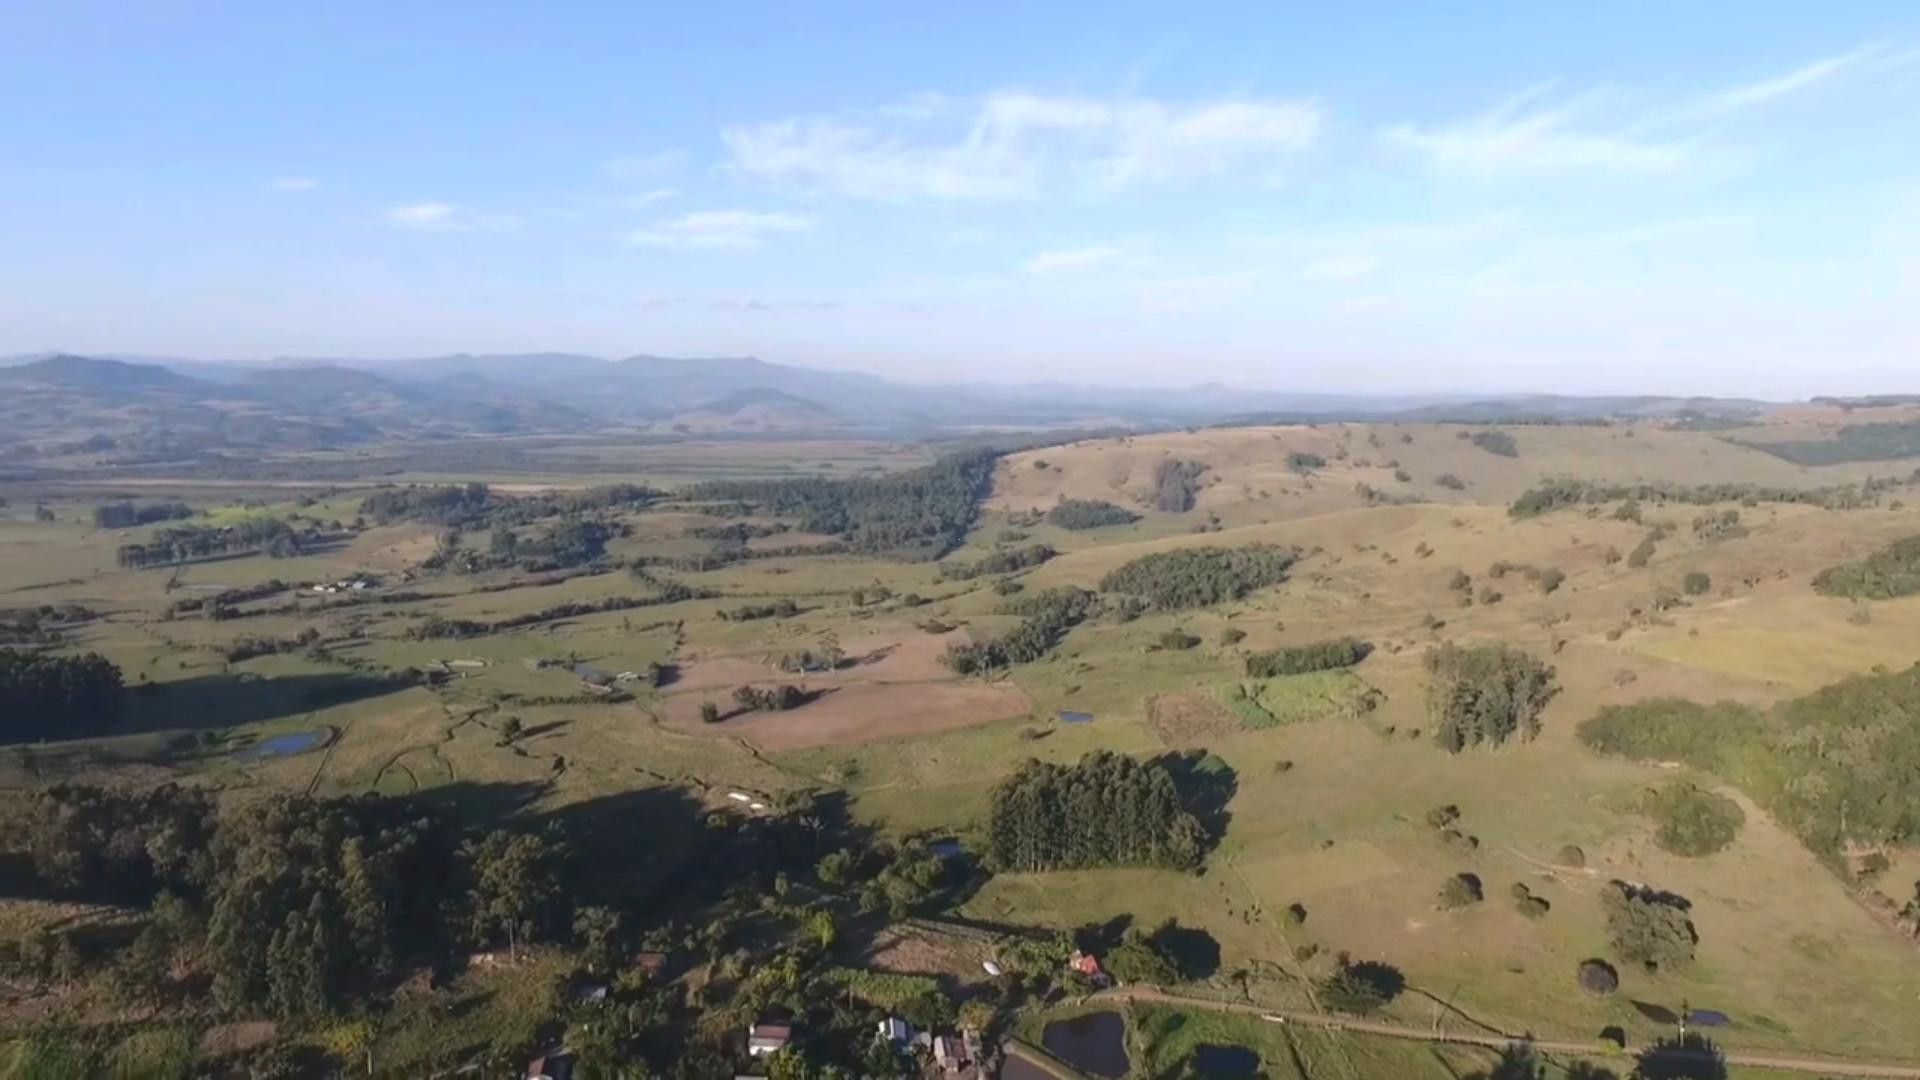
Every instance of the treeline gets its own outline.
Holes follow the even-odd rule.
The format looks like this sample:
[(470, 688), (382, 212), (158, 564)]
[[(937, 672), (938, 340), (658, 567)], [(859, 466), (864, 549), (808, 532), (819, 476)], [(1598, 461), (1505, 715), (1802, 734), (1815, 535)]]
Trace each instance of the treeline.
[(360, 515), (379, 524), (407, 521), (471, 528), (492, 525), (516, 525), (562, 515), (574, 516), (644, 507), (663, 496), (658, 490), (635, 484), (602, 485), (575, 491), (560, 491), (521, 496), (506, 496), (493, 492), (484, 482), (459, 485), (413, 485), (377, 490), (362, 500)]
[(94, 525), (98, 528), (126, 528), (173, 520), (181, 520), (193, 517), (195, 512), (189, 505), (179, 501), (139, 504), (128, 500), (94, 507), (92, 514)]
[(98, 613), (82, 605), (69, 603), (60, 605), (46, 604), (31, 608), (0, 610), (0, 645), (57, 645), (66, 639), (65, 630), (98, 617)]
[(943, 656), (944, 663), (958, 674), (967, 675), (1039, 660), (1051, 652), (1068, 630), (1089, 618), (1099, 609), (1100, 601), (1096, 593), (1069, 586), (1046, 590), (1017, 599), (1003, 608), (1007, 613), (1021, 616), (1023, 620), (1015, 629), (1000, 637), (989, 641), (951, 645)]
[(113, 981), (132, 1000), (166, 1000), (189, 989), (174, 980), (181, 960), (197, 958), (213, 976), (209, 989), (215, 1005), (236, 1014), (315, 1020), (381, 996), (421, 965), (441, 965), (453, 950), (560, 940), (571, 926), (570, 862), (566, 845), (553, 835), (462, 830), (426, 804), (373, 798), (325, 800), (276, 795), (219, 812), (207, 793), (168, 786), (137, 794), (62, 785), (36, 794), (15, 824), (40, 882), (64, 896), (148, 907), (151, 914), (135, 939), (114, 958)]
[(123, 698), (121, 670), (100, 655), (91, 652), (74, 658), (0, 647), (0, 738), (13, 741), (79, 737), (101, 732), (117, 719)]
[(757, 605), (744, 605), (734, 608), (718, 610), (717, 615), (724, 621), (752, 621), (773, 618), (789, 618), (799, 615), (801, 610), (798, 604), (790, 598), (783, 598), (772, 603)]
[(736, 544), (746, 544), (749, 540), (769, 537), (790, 531), (790, 526), (782, 523), (766, 523), (733, 522), (723, 525), (698, 526), (687, 529), (684, 535), (691, 538), (728, 542)]
[(230, 663), (237, 663), (262, 656), (288, 654), (305, 650), (319, 642), (321, 636), (317, 628), (307, 627), (293, 637), (283, 637), (248, 635), (235, 639), (223, 652), (224, 658)]
[(1580, 738), (1597, 751), (1640, 760), (1675, 761), (1718, 775), (1745, 791), (1821, 856), (1837, 863), (1846, 850), (1896, 848), (1920, 843), (1920, 695), (1920, 665), (1900, 672), (1857, 676), (1763, 710), (1727, 701), (1709, 705), (1676, 698), (1661, 698), (1604, 709), (1579, 727)]
[(1045, 513), (1045, 520), (1056, 527), (1077, 531), (1131, 524), (1138, 520), (1138, 514), (1112, 503), (1098, 500), (1063, 499)]
[(969, 580), (988, 575), (1010, 573), (1040, 565), (1053, 558), (1058, 553), (1046, 544), (1032, 544), (1025, 546), (998, 550), (970, 563), (950, 563), (941, 565), (941, 578), (948, 580)]
[(1429, 676), (1428, 704), (1436, 743), (1453, 754), (1474, 746), (1494, 746), (1515, 738), (1530, 739), (1539, 732), (1541, 711), (1559, 691), (1554, 669), (1521, 650), (1505, 645), (1464, 647), (1448, 643), (1426, 653), (1425, 666)]
[(1892, 461), (1920, 456), (1920, 422), (1904, 422), (1844, 425), (1830, 438), (1771, 442), (1732, 440), (1737, 445), (1756, 450), (1805, 466), (1821, 466), (1866, 461)]
[(1684, 485), (1660, 483), (1619, 484), (1560, 477), (1540, 484), (1523, 493), (1509, 507), (1510, 516), (1517, 519), (1532, 517), (1562, 509), (1621, 501), (1709, 505), (1722, 502), (1800, 504), (1836, 510), (1857, 509), (1873, 505), (1877, 493), (1894, 488), (1904, 481), (1871, 479), (1859, 485), (1848, 484), (1809, 488), (1792, 488), (1739, 483)]
[(1287, 647), (1248, 655), (1245, 659), (1246, 675), (1256, 678), (1269, 678), (1345, 668), (1360, 663), (1371, 651), (1370, 645), (1352, 636), (1304, 645)]
[(1135, 595), (1163, 611), (1207, 606), (1241, 598), (1254, 591), (1282, 582), (1296, 559), (1291, 550), (1272, 545), (1258, 544), (1235, 548), (1203, 547), (1153, 553), (1134, 560), (1105, 575), (1100, 584), (1101, 590)]
[(206, 610), (210, 619), (219, 620), (235, 617), (233, 606), (286, 592), (291, 586), (277, 578), (251, 586), (231, 587), (205, 597), (184, 597), (171, 603), (165, 611), (169, 617)]
[(608, 524), (591, 518), (567, 517), (535, 536), (523, 539), (505, 522), (494, 525), (489, 540), (489, 554), (494, 565), (513, 563), (530, 572), (542, 572), (581, 566), (597, 562), (606, 555), (606, 542), (618, 531)]
[(747, 481), (712, 481), (696, 485), (687, 492), (689, 499), (744, 502), (772, 515), (797, 518), (800, 530), (839, 537), (854, 551), (927, 560), (938, 558), (959, 545), (976, 518), (978, 501), (988, 488), (999, 451), (984, 449), (949, 455), (927, 466), (887, 476), (846, 479), (805, 478)]
[(260, 517), (227, 526), (177, 526), (159, 529), (145, 542), (122, 545), (117, 550), (117, 562), (121, 567), (137, 569), (159, 565), (169, 565), (216, 557), (263, 553), (275, 558), (297, 557), (326, 535), (317, 529), (297, 531), (286, 521), (278, 518)]
[(1159, 867), (1191, 870), (1200, 864), (1209, 837), (1199, 820), (1185, 808), (1173, 776), (1164, 766), (1105, 751), (1095, 751), (1071, 767), (1031, 760), (995, 787), (991, 797), (985, 855), (990, 864), (1006, 873), (1109, 867)]
[(1920, 536), (1901, 539), (1859, 560), (1830, 567), (1819, 572), (1813, 580), (1815, 590), (1825, 595), (1838, 596), (1859, 600), (1880, 600), (1920, 594)]
[(432, 616), (408, 630), (405, 636), (413, 640), (460, 639), (479, 637), (561, 619), (658, 606), (697, 599), (709, 599), (717, 595), (710, 590), (693, 588), (679, 583), (663, 583), (661, 593), (648, 597), (610, 597), (597, 601), (577, 601), (564, 603), (489, 622)]

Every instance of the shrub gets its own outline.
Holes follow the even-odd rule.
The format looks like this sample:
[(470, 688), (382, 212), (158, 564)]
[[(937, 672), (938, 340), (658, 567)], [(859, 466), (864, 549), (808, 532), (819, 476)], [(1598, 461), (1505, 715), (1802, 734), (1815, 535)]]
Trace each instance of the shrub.
[(1711, 579), (1709, 575), (1700, 571), (1690, 571), (1683, 577), (1682, 588), (1686, 595), (1693, 596), (1703, 596), (1711, 590)]
[(1565, 573), (1557, 568), (1547, 568), (1541, 572), (1539, 579), (1539, 585), (1543, 594), (1552, 594), (1563, 584), (1566, 578)]
[(1645, 567), (1649, 562), (1656, 549), (1658, 538), (1658, 533), (1648, 533), (1626, 558), (1628, 566), (1636, 569)]
[(1182, 651), (1192, 649), (1200, 644), (1201, 639), (1182, 629), (1174, 628), (1163, 632), (1157, 640), (1161, 648), (1174, 651)]
[(1568, 844), (1559, 849), (1556, 860), (1562, 865), (1572, 867), (1584, 867), (1586, 863), (1586, 857), (1582, 848), (1576, 845)]
[(1439, 904), (1443, 909), (1452, 910), (1463, 908), (1479, 903), (1484, 897), (1481, 881), (1477, 876), (1469, 873), (1459, 873), (1448, 878), (1443, 884), (1438, 895)]
[(1404, 977), (1396, 969), (1384, 964), (1365, 962), (1357, 964), (1342, 962), (1338, 969), (1315, 984), (1320, 1004), (1335, 1011), (1356, 1015), (1365, 1015), (1376, 1011), (1399, 995), (1405, 985)]
[(721, 719), (719, 706), (713, 702), (709, 701), (701, 703), (699, 710), (699, 716), (702, 722), (709, 724), (716, 723)]
[(1456, 491), (1465, 491), (1467, 484), (1457, 476), (1448, 472), (1436, 476), (1433, 482), (1440, 487)]
[(1235, 627), (1227, 627), (1220, 632), (1219, 643), (1224, 647), (1231, 647), (1245, 639), (1247, 633)]
[(1577, 983), (1583, 991), (1598, 996), (1605, 996), (1615, 992), (1619, 985), (1619, 977), (1614, 967), (1603, 960), (1595, 958), (1582, 961), (1577, 967)]

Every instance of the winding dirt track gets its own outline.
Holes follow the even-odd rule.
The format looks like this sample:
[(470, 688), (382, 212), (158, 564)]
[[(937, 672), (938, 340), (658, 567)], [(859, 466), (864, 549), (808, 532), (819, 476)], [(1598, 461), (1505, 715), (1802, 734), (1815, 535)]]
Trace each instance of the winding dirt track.
[[(1619, 1057), (1618, 1051), (1594, 1042), (1549, 1040), (1526, 1037), (1454, 1033), (1312, 1013), (1284, 1012), (1245, 1003), (1221, 1002), (1186, 997), (1144, 987), (1127, 987), (1095, 993), (1089, 1000), (1154, 1003), (1187, 1008), (1256, 1015), (1274, 1022), (1431, 1043), (1455, 1043), (1501, 1049), (1515, 1043), (1525, 1043), (1542, 1052), (1599, 1060)], [(1726, 1052), (1723, 1059), (1729, 1064), (1805, 1073), (1826, 1077), (1852, 1077), (1879, 1080), (1920, 1080), (1920, 1065), (1786, 1057), (1763, 1054)], [(1009, 1056), (1017, 1056), (1058, 1075), (1058, 1065), (1050, 1060), (1039, 1060), (1018, 1042), (1010, 1041), (1005, 1048)]]

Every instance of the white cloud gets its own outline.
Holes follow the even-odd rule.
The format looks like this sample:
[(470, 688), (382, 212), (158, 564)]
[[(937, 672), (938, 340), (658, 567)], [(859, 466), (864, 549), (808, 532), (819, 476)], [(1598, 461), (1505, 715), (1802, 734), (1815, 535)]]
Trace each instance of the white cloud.
[(1132, 261), (1125, 249), (1115, 246), (1095, 246), (1083, 248), (1043, 252), (1036, 255), (1026, 262), (1024, 268), (1030, 274), (1042, 275), (1075, 272), (1111, 266)]
[(387, 211), (387, 219), (394, 227), (416, 231), (445, 232), (503, 231), (520, 227), (520, 219), (510, 215), (488, 215), (476, 214), (447, 203), (436, 201), (424, 201), (417, 203), (394, 206)]
[(680, 194), (676, 188), (662, 187), (641, 192), (628, 197), (623, 202), (628, 209), (637, 210), (646, 209), (656, 204), (674, 199)]
[(1031, 199), (1052, 188), (1104, 191), (1238, 175), (1269, 181), (1282, 163), (1315, 143), (1323, 121), (1321, 108), (1310, 100), (1224, 99), (1198, 103), (1173, 103), (1141, 98), (1090, 98), (1003, 91), (972, 101), (926, 97), (854, 118), (804, 117), (726, 128), (721, 135), (736, 173), (763, 181), (879, 201)]
[(769, 234), (802, 232), (813, 228), (814, 221), (811, 217), (791, 213), (722, 210), (691, 212), (627, 234), (623, 241), (631, 247), (675, 247), (693, 249), (743, 249), (756, 247)]
[(320, 181), (316, 178), (304, 176), (284, 176), (273, 179), (272, 186), (275, 190), (285, 192), (305, 192), (317, 189), (320, 185)]

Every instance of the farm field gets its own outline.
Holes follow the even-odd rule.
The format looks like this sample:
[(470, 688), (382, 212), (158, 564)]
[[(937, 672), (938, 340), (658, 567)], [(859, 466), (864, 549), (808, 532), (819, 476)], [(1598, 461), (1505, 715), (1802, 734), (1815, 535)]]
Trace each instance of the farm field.
[[(16, 803), (63, 782), (141, 791), (178, 783), (239, 805), (276, 795), (414, 797), (476, 824), (592, 823), (595, 850), (632, 853), (619, 875), (644, 891), (702, 869), (702, 817), (773, 820), (804, 795), (832, 794), (848, 827), (892, 843), (937, 836), (987, 851), (996, 789), (1032, 759), (1067, 766), (1098, 750), (1177, 765), (1202, 758), (1226, 792), (1205, 857), (1193, 868), (999, 870), (956, 892), (942, 917), (989, 928), (1179, 927), (1205, 935), (1218, 951), (1193, 985), (1282, 1008), (1315, 1009), (1311, 988), (1349, 960), (1390, 964), (1406, 982), (1378, 1016), (1586, 1040), (1613, 1029), (1641, 1047), (1673, 1031), (1659, 1010), (1709, 1009), (1732, 1019), (1713, 1036), (1723, 1048), (1920, 1063), (1920, 947), (1888, 914), (1912, 899), (1920, 853), (1887, 844), (1883, 874), (1854, 878), (1725, 777), (1679, 763), (1600, 756), (1577, 733), (1601, 709), (1670, 696), (1767, 708), (1848, 678), (1920, 662), (1920, 596), (1866, 602), (1815, 592), (1814, 576), (1920, 532), (1920, 493), (1908, 462), (1804, 466), (1714, 433), (1620, 424), (1510, 427), (1512, 456), (1483, 448), (1458, 424), (1362, 424), (1214, 429), (1087, 440), (1002, 454), (963, 535), (937, 560), (863, 549), (801, 512), (700, 483), (892, 474), (933, 460), (927, 448), (855, 443), (534, 448), (592, 468), (470, 473), (428, 468), (295, 490), (270, 484), (37, 482), (0, 493), (0, 613), (62, 608), (52, 651), (99, 654), (123, 673), (126, 707), (107, 730), (0, 745), (0, 784)], [(1056, 589), (1113, 594), (1112, 577), (1143, 557), (1260, 548), (1290, 553), (1284, 579), (1206, 603), (1093, 614), (1066, 625), (1038, 656), (961, 675), (952, 655), (1007, 640)], [(1175, 1076), (1199, 1044), (1254, 1047), (1271, 1076), (1463, 1076), (1492, 1057), (1313, 1034), (1291, 1047), (1257, 1022), (1139, 1008), (1137, 1076)], [(1442, 646), (1510, 645), (1554, 669), (1537, 736), (1451, 754), (1436, 745), (1428, 655)], [(1620, 963), (1618, 993), (1583, 993), (1578, 965), (1609, 953), (1607, 895), (1616, 880), (1683, 895), (1698, 938), (1691, 964), (1656, 972)], [(200, 526), (287, 521), (314, 540), (279, 557), (258, 549), (135, 569), (118, 553), (180, 522), (97, 529), (94, 507), (122, 499), (186, 501)], [(1722, 850), (1690, 857), (1661, 846), (1644, 797), (1679, 781), (1732, 799), (1745, 822)], [(382, 511), (380, 499), (450, 481), (491, 484), (487, 514), (460, 520)], [(1359, 662), (1333, 670), (1255, 675), (1248, 658), (1350, 637), (1366, 644)], [(1650, 491), (1516, 517), (1508, 505), (1544, 481), (1571, 478)], [(382, 1040), (408, 1062), (459, 1050), (427, 1006), (409, 1005)], [(1060, 499), (1113, 503), (1134, 520), (1074, 530), (1049, 519)], [(1807, 413), (1738, 433), (1743, 441), (1821, 438), (1833, 417)], [(619, 482), (648, 492), (543, 516), (513, 500), (565, 499)], [(1746, 485), (1767, 491), (1690, 501), (1653, 494), (1652, 485)], [(1883, 482), (1844, 510), (1785, 495)], [(1481, 902), (1443, 909), (1442, 883), (1468, 873), (1485, 889)], [(1167, 509), (1167, 461), (1195, 465), (1183, 507)], [(561, 529), (590, 520), (592, 557), (567, 562)], [(0, 911), (30, 929), (46, 908), (8, 899)], [(1004, 570), (991, 560), (1037, 545), (1048, 557)]]

